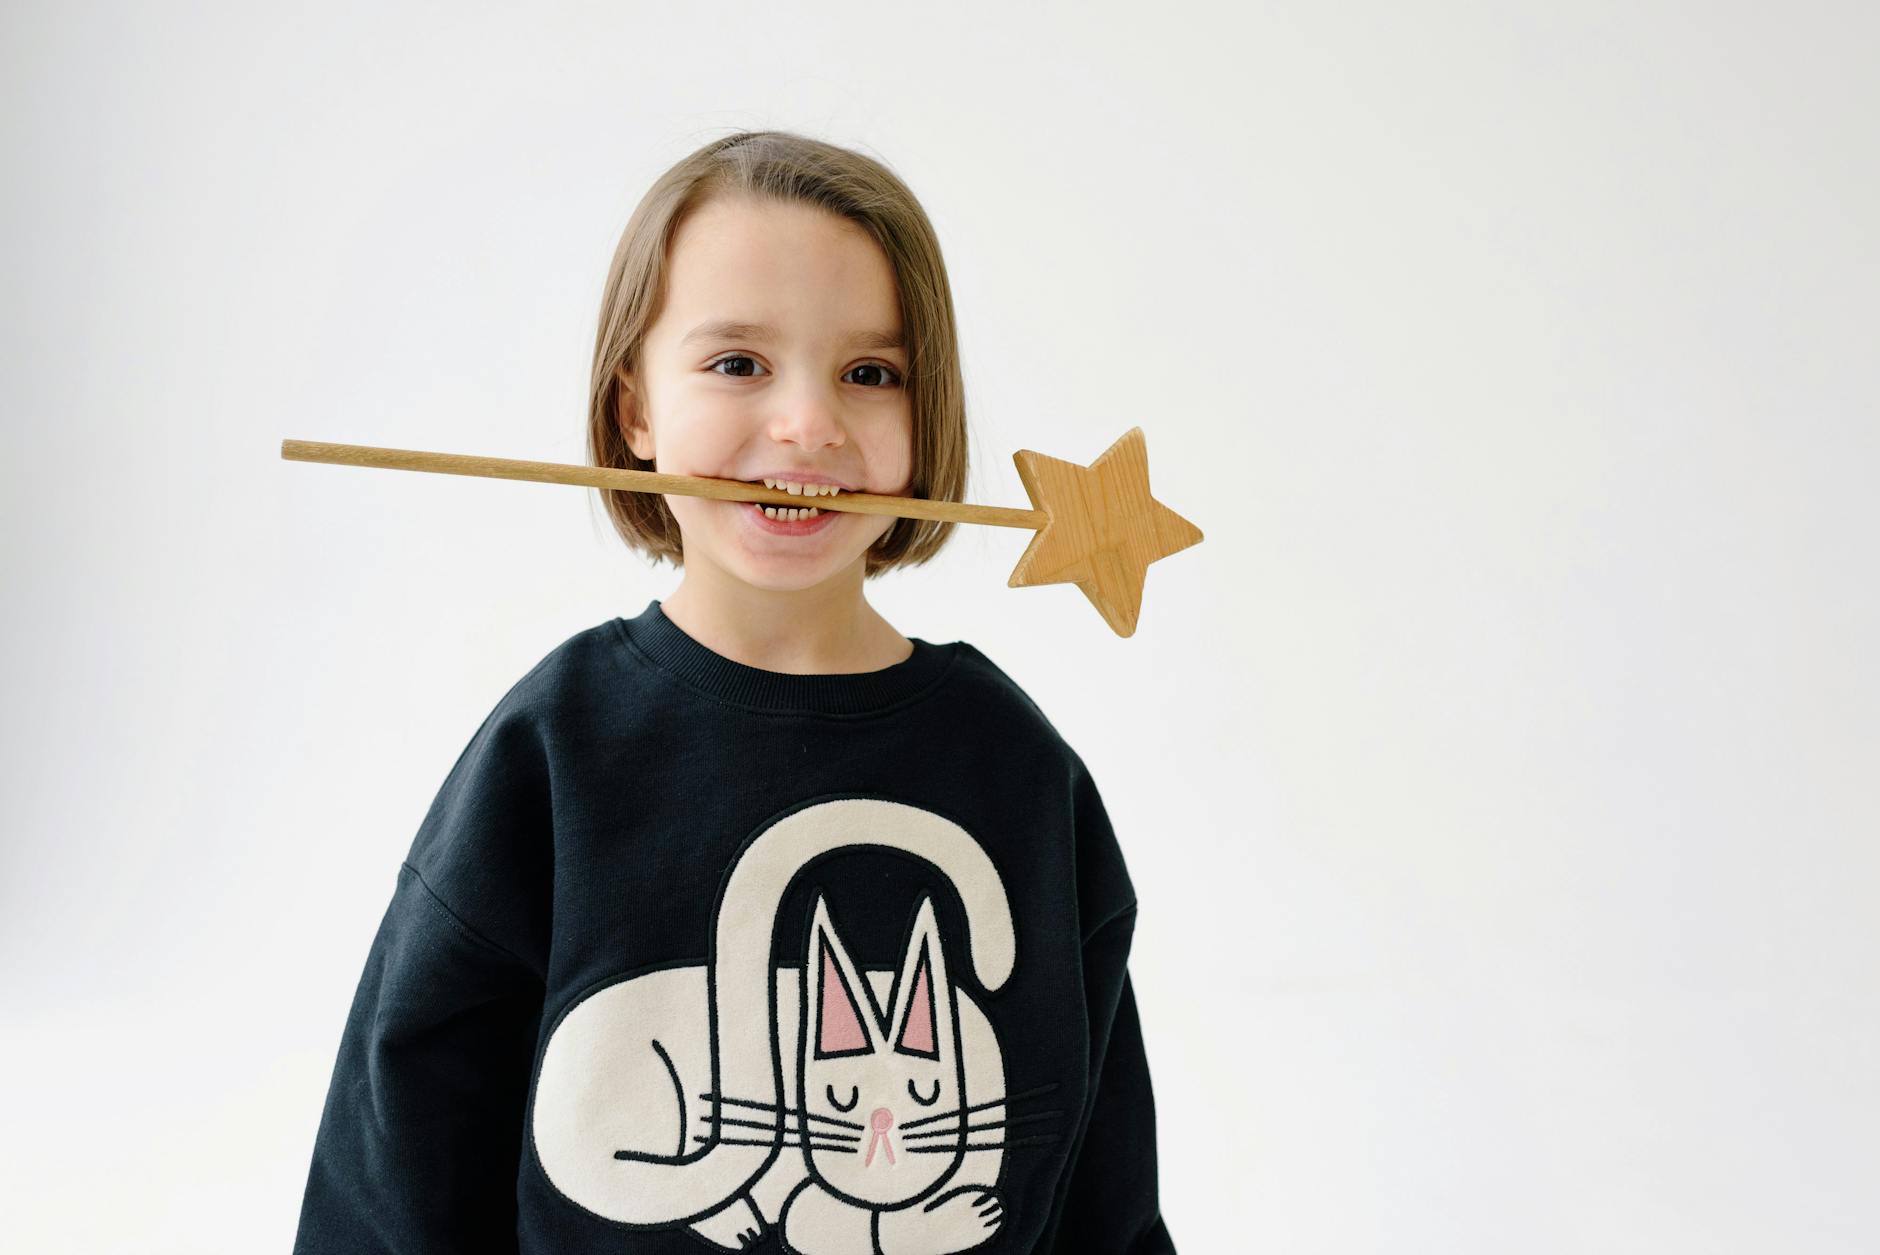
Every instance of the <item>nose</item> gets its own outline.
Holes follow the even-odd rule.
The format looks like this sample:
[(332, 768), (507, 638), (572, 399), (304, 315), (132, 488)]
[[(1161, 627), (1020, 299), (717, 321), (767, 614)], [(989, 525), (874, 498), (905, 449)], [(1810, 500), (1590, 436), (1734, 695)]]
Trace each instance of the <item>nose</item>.
[(811, 451), (843, 444), (844, 432), (832, 399), (821, 392), (808, 390), (799, 392), (786, 402), (786, 408), (773, 419), (770, 425), (770, 436), (780, 441), (796, 443)]
[(891, 1110), (885, 1107), (878, 1107), (871, 1113), (870, 1120), (871, 1128), (878, 1133), (884, 1133), (893, 1127), (894, 1119)]

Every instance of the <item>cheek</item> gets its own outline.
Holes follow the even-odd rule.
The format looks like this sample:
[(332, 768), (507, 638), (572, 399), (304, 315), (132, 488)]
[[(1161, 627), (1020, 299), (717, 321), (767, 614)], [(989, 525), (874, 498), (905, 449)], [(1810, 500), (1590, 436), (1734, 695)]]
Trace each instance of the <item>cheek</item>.
[(899, 423), (873, 436), (866, 446), (867, 462), (875, 491), (892, 495), (904, 492), (910, 483), (913, 461), (911, 421), (903, 417)]
[(711, 526), (715, 515), (730, 517), (728, 505), (715, 499), (694, 497), (677, 494), (666, 496), (667, 505), (682, 531), (697, 536), (704, 529)]
[(682, 376), (677, 378), (660, 377), (653, 395), (660, 470), (672, 473), (710, 474), (747, 439), (751, 424), (749, 409), (738, 396), (710, 385), (708, 380)]

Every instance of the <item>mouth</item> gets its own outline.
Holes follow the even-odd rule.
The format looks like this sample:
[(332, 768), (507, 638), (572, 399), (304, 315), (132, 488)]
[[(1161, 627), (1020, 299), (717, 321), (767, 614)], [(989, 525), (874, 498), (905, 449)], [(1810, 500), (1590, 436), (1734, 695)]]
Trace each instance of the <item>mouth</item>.
[(830, 527), (842, 512), (829, 510), (819, 510), (814, 507), (783, 507), (754, 502), (730, 502), (745, 521), (766, 534), (793, 537), (814, 535)]

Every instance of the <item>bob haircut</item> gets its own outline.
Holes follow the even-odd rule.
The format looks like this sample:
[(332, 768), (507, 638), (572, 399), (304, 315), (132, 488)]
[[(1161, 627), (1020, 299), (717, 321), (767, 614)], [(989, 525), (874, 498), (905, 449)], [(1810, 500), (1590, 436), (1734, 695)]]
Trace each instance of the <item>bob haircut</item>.
[[(663, 303), (669, 245), (688, 216), (717, 196), (805, 203), (841, 216), (866, 229), (885, 253), (896, 279), (909, 367), (906, 378), (912, 418), (912, 497), (957, 502), (963, 495), (968, 465), (963, 385), (950, 287), (936, 234), (913, 193), (885, 165), (858, 153), (792, 132), (739, 131), (698, 148), (659, 177), (634, 210), (615, 250), (604, 289), (591, 380), (588, 427), (588, 460), (596, 467), (653, 470), (653, 463), (635, 456), (625, 442), (622, 407), (635, 403), (619, 372), (639, 370), (643, 342)], [(629, 547), (682, 567), (681, 531), (662, 494), (599, 489), (613, 527)], [(941, 549), (955, 525), (951, 522), (898, 518), (864, 556), (864, 578), (927, 561)]]

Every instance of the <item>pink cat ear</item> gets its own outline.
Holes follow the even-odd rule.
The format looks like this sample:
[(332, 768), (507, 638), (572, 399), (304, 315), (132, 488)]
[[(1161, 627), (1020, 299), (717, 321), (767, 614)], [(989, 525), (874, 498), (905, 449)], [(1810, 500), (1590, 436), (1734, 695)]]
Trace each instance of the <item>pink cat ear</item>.
[(908, 1002), (908, 1009), (897, 1044), (897, 1050), (933, 1057), (938, 1054), (935, 1041), (933, 995), (927, 947), (924, 939)]
[(818, 1055), (853, 1053), (868, 1050), (868, 1042), (861, 1022), (859, 1009), (837, 963), (826, 936), (818, 934), (821, 967), (818, 1025)]

